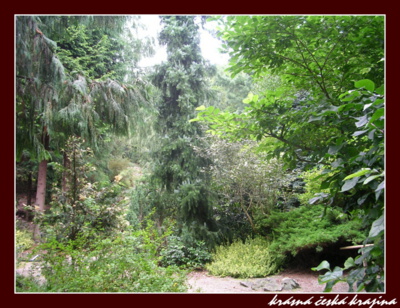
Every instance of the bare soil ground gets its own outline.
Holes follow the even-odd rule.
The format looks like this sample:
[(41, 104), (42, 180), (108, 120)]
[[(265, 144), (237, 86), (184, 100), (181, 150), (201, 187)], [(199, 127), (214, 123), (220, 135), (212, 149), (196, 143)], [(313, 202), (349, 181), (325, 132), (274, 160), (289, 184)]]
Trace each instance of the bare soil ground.
[[(206, 271), (196, 271), (192, 272), (188, 275), (189, 293), (193, 293), (197, 292), (202, 293), (265, 293), (265, 291), (260, 291), (245, 287), (239, 283), (243, 281), (251, 281), (255, 279), (240, 279), (229, 277), (216, 277), (211, 275)], [(325, 286), (318, 283), (318, 277), (319, 273), (305, 270), (286, 270), (277, 275), (269, 276), (269, 278), (274, 278), (281, 282), (283, 278), (291, 278), (299, 282), (300, 288), (294, 289), (290, 291), (282, 291), (279, 293), (322, 293)], [(339, 283), (334, 286), (332, 293), (345, 293), (348, 291), (348, 287), (347, 283)]]

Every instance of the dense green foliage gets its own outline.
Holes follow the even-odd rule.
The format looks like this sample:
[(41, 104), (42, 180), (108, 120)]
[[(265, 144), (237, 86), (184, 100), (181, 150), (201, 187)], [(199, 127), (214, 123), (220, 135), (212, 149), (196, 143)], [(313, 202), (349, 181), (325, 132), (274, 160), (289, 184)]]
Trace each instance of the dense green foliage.
[(383, 51), (384, 44), (383, 27), (384, 20), (383, 16), (227, 16), (222, 22), (221, 36), (231, 57), (231, 71), (235, 74), (242, 71), (258, 75), (264, 75), (266, 68), (275, 74), (282, 76), (300, 89), (312, 91), (313, 96), (320, 92), (328, 99), (333, 99), (351, 87), (354, 80), (366, 78), (371, 79), (375, 82), (383, 82)]
[[(213, 133), (232, 140), (254, 139), (260, 141), (260, 148), (268, 151), (267, 156), (283, 158), (288, 167), (323, 167), (322, 173), (329, 176), (321, 183), (320, 189), (328, 189), (327, 193), (321, 191), (311, 202), (322, 202), (329, 206), (338, 206), (355, 219), (362, 217), (367, 229), (378, 223), (382, 230), (372, 238), (367, 238), (367, 242), (375, 241), (375, 247), (381, 252), (370, 256), (374, 276), (383, 277), (383, 214), (384, 168), (383, 163), (384, 147), (384, 100), (383, 81), (384, 32), (382, 16), (230, 16), (219, 19), (222, 25), (220, 35), (225, 41), (226, 47), (231, 56), (230, 70), (235, 74), (245, 72), (264, 78), (271, 73), (280, 77), (278, 88), (254, 95), (250, 93), (244, 101), (247, 106), (242, 113), (222, 112), (214, 107), (200, 108), (197, 118), (191, 121), (208, 121)], [(383, 290), (383, 283), (371, 283), (375, 287), (369, 288), (371, 270), (357, 276), (358, 282), (368, 290)], [(268, 140), (272, 138), (276, 141), (271, 144)]]
[[(355, 291), (359, 292), (365, 290), (368, 292), (375, 292), (384, 290), (385, 277), (384, 272), (384, 245), (383, 241), (384, 223), (384, 219), (383, 216), (372, 224), (372, 226), (367, 239), (375, 244), (365, 245), (359, 249), (360, 255), (355, 258), (348, 258), (342, 267), (337, 266), (332, 269), (328, 261), (324, 261), (316, 267), (312, 268), (314, 271), (327, 270), (324, 275), (319, 276), (319, 282), (325, 284), (326, 284), (324, 291), (327, 292), (331, 291), (333, 286), (339, 282), (346, 282), (349, 287), (349, 291), (353, 292)], [(347, 276), (344, 275), (344, 271), (349, 271)]]
[(67, 142), (64, 152), (71, 166), (66, 167), (53, 162), (53, 165), (60, 174), (64, 174), (67, 189), (61, 190), (56, 182), (52, 196), (51, 208), (48, 212), (36, 215), (35, 221), (43, 226), (42, 231), (42, 235), (50, 238), (55, 237), (59, 242), (70, 241), (75, 239), (83, 233), (90, 231), (96, 230), (98, 234), (102, 233), (110, 235), (117, 231), (123, 231), (127, 224), (124, 218), (124, 204), (121, 195), (121, 187), (116, 183), (106, 185), (102, 187), (100, 183), (88, 181), (88, 175), (94, 169), (91, 165), (87, 163), (87, 157), (93, 155), (90, 148), (82, 149), (82, 139), (71, 137)]
[(257, 143), (249, 140), (244, 140), (240, 142), (230, 142), (207, 134), (202, 139), (207, 145), (207, 147), (201, 148), (195, 147), (196, 151), (203, 157), (213, 162), (203, 170), (212, 176), (212, 183), (214, 188), (217, 193), (218, 201), (221, 207), (227, 206), (234, 211), (234, 208), (239, 207), (253, 229), (254, 229), (253, 219), (258, 215), (267, 215), (280, 201), (284, 202), (288, 200), (292, 194), (290, 191), (285, 191), (283, 188), (288, 186), (294, 175), (284, 172), (281, 162), (275, 159), (266, 161), (260, 153), (257, 153)]
[(315, 168), (308, 170), (301, 173), (301, 176), (304, 182), (304, 192), (298, 195), (298, 198), (301, 204), (305, 205), (309, 204), (313, 204), (319, 201), (321, 199), (317, 196), (322, 196), (328, 194), (328, 189), (321, 189), (321, 185), (324, 180), (330, 175), (328, 174), (322, 174), (322, 170), (318, 168)]
[(251, 91), (253, 87), (253, 82), (250, 76), (244, 73), (240, 73), (232, 78), (228, 72), (226, 71), (225, 67), (217, 67), (216, 74), (212, 76), (210, 81), (212, 93), (214, 94), (205, 105), (210, 105), (219, 108), (223, 110), (228, 109), (226, 110), (232, 111), (243, 110), (242, 99), (248, 95)]
[(207, 97), (207, 90), (205, 82), (206, 64), (201, 55), (199, 44), (198, 24), (195, 16), (162, 16), (161, 20), (163, 27), (159, 37), (160, 43), (166, 46), (168, 58), (166, 62), (156, 67), (152, 82), (161, 90), (161, 101), (158, 106), (159, 116), (156, 125), (158, 129), (160, 148), (155, 154), (155, 163), (152, 180), (163, 196), (158, 197), (164, 200), (174, 199), (173, 203), (163, 202), (157, 204), (158, 214), (161, 220), (169, 213), (175, 216), (178, 220), (178, 226), (182, 229), (184, 224), (197, 239), (211, 241), (215, 237), (211, 232), (214, 228), (211, 213), (212, 207), (208, 183), (207, 174), (201, 172), (201, 168), (207, 164), (207, 160), (196, 154), (192, 145), (200, 146), (196, 137), (201, 135), (200, 125), (191, 125), (188, 121), (194, 114), (194, 108), (202, 104)]
[(47, 251), (40, 260), (45, 264), (41, 271), (45, 279), (44, 284), (34, 283), (29, 279), (17, 278), (17, 292), (153, 292), (181, 292), (186, 291), (185, 280), (185, 274), (176, 267), (158, 267), (158, 259), (154, 253), (157, 249), (154, 243), (145, 239), (152, 234), (147, 231), (131, 232), (116, 234), (112, 238), (96, 237), (85, 238), (88, 234), (82, 235), (74, 240), (63, 243), (56, 240), (51, 240), (45, 243), (41, 248)]
[[(135, 119), (133, 109), (144, 103), (143, 85), (139, 80), (132, 84), (121, 84), (123, 76), (119, 76), (120, 81), (108, 79), (95, 81), (91, 80), (91, 75), (85, 75), (86, 70), (93, 65), (83, 57), (80, 71), (71, 71), (65, 68), (63, 62), (73, 61), (73, 56), (61, 55), (62, 63), (56, 51), (57, 41), (53, 41), (39, 30), (55, 22), (52, 18), (40, 18), (33, 16), (19, 16), (17, 20), (17, 38), (16, 42), (17, 58), (16, 67), (17, 83), (16, 87), (17, 101), (16, 109), (17, 115), (16, 133), (18, 146), (17, 151), (17, 159), (21, 156), (24, 151), (30, 151), (32, 158), (38, 157), (38, 161), (44, 158), (50, 158), (49, 150), (61, 147), (69, 135), (77, 134), (95, 145), (104, 131), (106, 123), (117, 132), (127, 131), (129, 123)], [(71, 46), (69, 50), (73, 53), (77, 53), (80, 46)], [(99, 78), (107, 74), (107, 69), (103, 68), (101, 72), (97, 73)], [(57, 38), (53, 30), (49, 33)], [(97, 26), (94, 18), (92, 26)], [(86, 44), (88, 48), (92, 48), (92, 44)], [(111, 44), (106, 51), (110, 53)], [(46, 144), (43, 142), (50, 137)], [(112, 24), (112, 18), (108, 21)], [(117, 19), (113, 21), (118, 23)]]
[(261, 233), (272, 241), (270, 248), (276, 253), (296, 255), (300, 250), (314, 248), (317, 252), (328, 246), (337, 242), (351, 242), (355, 244), (361, 244), (366, 238), (365, 232), (361, 231), (361, 222), (349, 219), (340, 209), (330, 208), (325, 210), (323, 205), (308, 206), (299, 207), (288, 212), (284, 212), (274, 211), (267, 217), (257, 222)]
[(174, 265), (187, 267), (192, 268), (202, 268), (207, 263), (211, 260), (211, 254), (208, 250), (206, 246), (204, 241), (191, 241), (186, 244), (184, 240), (180, 237), (176, 236), (171, 236), (167, 238), (168, 242), (167, 246), (161, 251), (160, 255), (162, 256), (161, 263), (166, 266), (170, 265)]
[(227, 276), (244, 278), (263, 277), (277, 273), (281, 265), (282, 258), (271, 249), (270, 242), (258, 237), (253, 239), (249, 238), (245, 242), (238, 240), (227, 246), (218, 246), (212, 257), (213, 261), (205, 267), (210, 271), (211, 274), (219, 276)]
[(273, 274), (295, 259), (300, 263), (307, 253), (314, 254), (316, 259), (343, 244), (363, 244), (357, 257), (348, 259), (341, 268), (332, 257), (312, 269), (327, 271), (318, 278), (328, 292), (339, 281), (347, 281), (350, 291), (384, 291), (385, 171), (384, 16), (224, 16), (210, 18), (219, 23), (218, 30), (224, 49), (231, 57), (227, 69), (211, 67), (201, 56), (199, 31), (205, 17), (182, 16), (161, 16), (160, 44), (166, 48), (168, 60), (145, 71), (138, 67), (141, 56), (152, 55), (151, 38), (138, 38), (140, 17), (136, 16), (16, 16), (16, 169), (19, 221), (26, 220), (41, 228), (32, 242), (30, 228), (16, 223), (16, 254), (18, 261), (34, 245), (45, 283), (41, 284), (29, 277), (17, 276), (17, 292), (186, 292), (184, 269), (207, 268), (213, 275), (240, 277), (262, 277)]
[(66, 35), (58, 43), (58, 50), (57, 55), (67, 70), (71, 72), (82, 72), (82, 74), (92, 79), (107, 78), (113, 78), (117, 77), (115, 71), (120, 66), (124, 65), (118, 51), (123, 50), (123, 44), (114, 40), (110, 40), (108, 36), (97, 30), (88, 30), (85, 25), (80, 24), (76, 26), (71, 26), (66, 29)]

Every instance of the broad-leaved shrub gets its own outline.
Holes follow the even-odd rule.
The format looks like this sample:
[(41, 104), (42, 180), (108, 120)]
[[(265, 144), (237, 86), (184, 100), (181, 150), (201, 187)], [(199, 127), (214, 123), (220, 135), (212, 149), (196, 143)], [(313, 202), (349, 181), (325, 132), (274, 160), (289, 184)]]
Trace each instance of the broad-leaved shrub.
[(168, 244), (166, 248), (160, 252), (162, 257), (161, 262), (164, 266), (175, 265), (182, 267), (195, 268), (202, 268), (207, 263), (211, 261), (211, 254), (208, 250), (204, 241), (196, 240), (190, 245), (185, 244), (181, 237), (173, 235), (168, 238)]

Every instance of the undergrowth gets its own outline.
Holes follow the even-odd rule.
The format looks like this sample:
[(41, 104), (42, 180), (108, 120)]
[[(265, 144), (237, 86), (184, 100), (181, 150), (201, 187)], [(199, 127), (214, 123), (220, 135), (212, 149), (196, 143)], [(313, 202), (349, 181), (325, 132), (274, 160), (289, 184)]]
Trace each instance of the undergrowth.
[(273, 252), (270, 247), (270, 243), (262, 238), (258, 237), (253, 239), (249, 238), (245, 242), (238, 240), (229, 245), (222, 245), (217, 247), (215, 252), (213, 255), (213, 261), (205, 266), (207, 270), (209, 270), (212, 275), (221, 276), (228, 276), (240, 278), (246, 278), (263, 277), (277, 273), (281, 265), (282, 259), (279, 255)]
[(157, 258), (153, 253), (153, 249), (140, 239), (136, 233), (122, 234), (113, 238), (103, 238), (91, 239), (92, 243), (89, 247), (85, 241), (79, 242), (81, 239), (64, 243), (55, 240), (49, 241), (41, 248), (48, 252), (40, 258), (43, 263), (42, 274), (45, 279), (44, 284), (40, 286), (31, 278), (18, 277), (16, 288), (17, 292), (72, 292), (76, 293), (87, 292), (127, 292), (131, 293), (144, 292), (184, 292), (188, 289), (185, 284), (186, 278), (186, 273), (175, 266), (159, 267)]

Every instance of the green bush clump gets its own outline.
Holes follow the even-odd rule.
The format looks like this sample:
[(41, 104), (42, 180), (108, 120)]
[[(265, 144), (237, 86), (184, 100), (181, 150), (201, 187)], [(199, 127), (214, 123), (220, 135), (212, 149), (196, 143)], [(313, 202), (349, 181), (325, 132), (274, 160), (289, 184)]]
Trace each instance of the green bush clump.
[(186, 272), (176, 266), (160, 266), (160, 252), (164, 246), (165, 240), (171, 233), (170, 228), (163, 233), (159, 233), (156, 225), (152, 219), (154, 209), (150, 214), (145, 217), (142, 228), (137, 230), (129, 228), (122, 232), (116, 232), (111, 236), (92, 228), (85, 228), (73, 239), (65, 239), (61, 240), (55, 235), (46, 237), (45, 242), (37, 246), (35, 253), (40, 254), (40, 260), (41, 274), (45, 281), (41, 285), (33, 278), (18, 277), (16, 286), (17, 292), (135, 292), (187, 292)]
[(171, 266), (165, 268), (158, 266), (158, 258), (154, 255), (154, 251), (138, 232), (134, 232), (113, 237), (113, 239), (103, 237), (94, 239), (90, 235), (90, 246), (84, 237), (66, 243), (60, 242), (55, 239), (44, 244), (41, 248), (48, 252), (40, 257), (44, 265), (41, 271), (46, 281), (40, 287), (33, 281), (19, 277), (17, 284), (17, 292), (24, 292), (69, 292), (180, 292), (184, 292), (188, 289), (185, 284), (186, 278), (186, 273), (178, 268)]
[(323, 247), (341, 240), (351, 241), (355, 244), (361, 243), (365, 238), (365, 233), (362, 229), (361, 221), (356, 220), (352, 220), (339, 209), (331, 208), (326, 208), (322, 205), (307, 205), (292, 210), (288, 212), (273, 211), (269, 216), (257, 222), (257, 226), (260, 233), (268, 235), (272, 241), (270, 249), (277, 251), (283, 254), (290, 253), (294, 256), (303, 249), (316, 248), (317, 251)]
[(217, 247), (211, 263), (206, 265), (206, 269), (210, 271), (211, 274), (218, 276), (228, 276), (242, 278), (246, 278), (263, 277), (277, 273), (283, 260), (282, 256), (275, 253), (270, 247), (270, 242), (262, 238), (258, 237), (253, 239), (249, 238), (244, 242), (239, 240), (235, 241), (230, 245), (222, 245)]
[(207, 263), (211, 261), (211, 254), (208, 250), (204, 241), (195, 240), (190, 246), (184, 243), (183, 238), (176, 236), (170, 236), (168, 239), (168, 244), (166, 248), (161, 251), (161, 264), (165, 266), (169, 266), (174, 265), (182, 267), (195, 268), (202, 268)]

